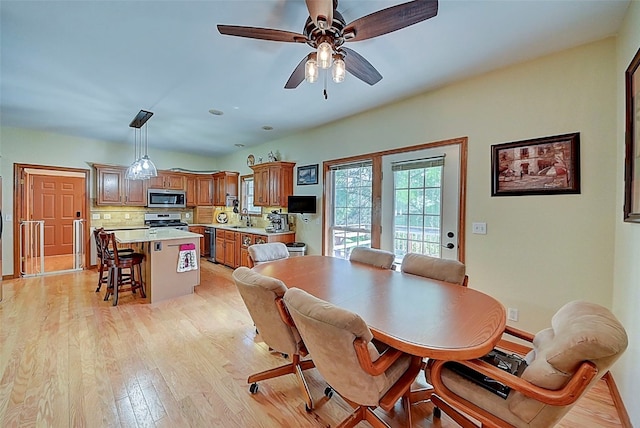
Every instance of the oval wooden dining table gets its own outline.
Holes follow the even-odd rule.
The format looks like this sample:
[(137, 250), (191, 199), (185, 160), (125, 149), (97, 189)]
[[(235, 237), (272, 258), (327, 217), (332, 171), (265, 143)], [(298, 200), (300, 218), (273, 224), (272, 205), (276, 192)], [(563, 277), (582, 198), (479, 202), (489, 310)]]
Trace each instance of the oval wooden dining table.
[(418, 276), (375, 267), (334, 257), (309, 255), (311, 256), (292, 257), (255, 266), (253, 270), (261, 274), (282, 280), (289, 288), (297, 287), (321, 299), (359, 314), (367, 323), (376, 339), (407, 353), (418, 356), (446, 360), (466, 360), (480, 357), (491, 351), (501, 338), (506, 324), (506, 312), (504, 306), (494, 298), (474, 289)]

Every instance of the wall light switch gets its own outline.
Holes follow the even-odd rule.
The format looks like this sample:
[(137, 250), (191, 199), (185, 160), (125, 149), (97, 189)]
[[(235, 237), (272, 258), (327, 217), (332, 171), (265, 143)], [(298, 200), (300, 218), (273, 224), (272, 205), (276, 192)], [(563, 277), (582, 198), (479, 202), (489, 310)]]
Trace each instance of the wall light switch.
[(475, 234), (487, 234), (487, 227), (486, 223), (473, 223), (472, 226), (472, 232)]
[(12, 214), (6, 214), (5, 217), (5, 221), (10, 222), (12, 221)]
[(111, 219), (111, 215), (107, 213), (106, 212), (103, 216), (104, 219), (106, 220)]
[(99, 213), (96, 213), (92, 214), (92, 219), (94, 220), (98, 220), (100, 219), (100, 215)]

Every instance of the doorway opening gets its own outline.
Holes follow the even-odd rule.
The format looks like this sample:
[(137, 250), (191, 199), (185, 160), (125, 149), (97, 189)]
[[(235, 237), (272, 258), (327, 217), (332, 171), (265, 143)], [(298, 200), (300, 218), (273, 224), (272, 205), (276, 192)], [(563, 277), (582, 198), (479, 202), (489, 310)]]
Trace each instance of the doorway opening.
[(81, 270), (88, 266), (89, 228), (87, 217), (89, 210), (89, 170), (24, 164), (14, 164), (14, 219), (14, 256), (14, 271), (17, 276), (26, 277)]

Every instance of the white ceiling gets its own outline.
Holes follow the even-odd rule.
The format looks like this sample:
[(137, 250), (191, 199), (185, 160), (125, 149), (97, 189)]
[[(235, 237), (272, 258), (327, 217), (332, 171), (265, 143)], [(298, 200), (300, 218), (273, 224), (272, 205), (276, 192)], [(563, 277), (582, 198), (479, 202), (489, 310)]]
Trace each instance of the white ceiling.
[[(23, 1), (1, 0), (0, 5), (1, 50), (0, 79), (1, 124), (115, 142), (133, 142), (133, 131), (128, 125), (141, 108), (156, 113), (148, 122), (149, 146), (213, 156), (239, 150), (234, 144), (255, 145), (329, 122), (477, 74), (610, 36), (618, 31), (630, 0), (555, 0), (533, 1), (441, 0), (437, 17), (378, 38), (346, 45), (366, 58), (384, 77), (372, 87), (349, 75), (343, 84), (328, 83), (328, 101), (322, 97), (322, 83), (303, 83), (295, 90), (282, 89), (294, 68), (311, 49), (305, 44), (282, 43), (223, 36), (217, 32), (216, 24), (268, 27), (301, 33), (308, 14), (303, 0), (157, 1)], [(404, 1), (340, 0), (338, 8), (347, 22)], [(208, 109), (223, 110), (224, 116), (212, 116)], [(265, 124), (275, 128), (270, 132), (261, 129)]]

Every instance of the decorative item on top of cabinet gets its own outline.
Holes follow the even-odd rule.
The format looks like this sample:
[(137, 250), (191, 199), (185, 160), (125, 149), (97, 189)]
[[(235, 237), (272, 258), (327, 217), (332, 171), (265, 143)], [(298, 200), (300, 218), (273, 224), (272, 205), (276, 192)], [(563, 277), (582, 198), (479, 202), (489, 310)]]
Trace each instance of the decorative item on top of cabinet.
[(146, 206), (146, 194), (147, 184), (146, 180), (130, 180), (126, 179), (126, 167), (106, 165), (94, 164), (96, 180), (96, 205), (129, 206)]
[(225, 171), (220, 171), (212, 175), (213, 179), (213, 195), (214, 205), (219, 206), (226, 206), (227, 202), (227, 197), (238, 197), (238, 186), (239, 172)]
[(158, 171), (158, 176), (149, 178), (148, 187), (152, 189), (162, 189), (181, 190), (185, 190), (185, 177), (183, 174), (165, 171)]
[(289, 162), (278, 161), (255, 165), (251, 167), (254, 172), (254, 206), (286, 206), (287, 202), (288, 196), (293, 194), (293, 170), (295, 163)]

